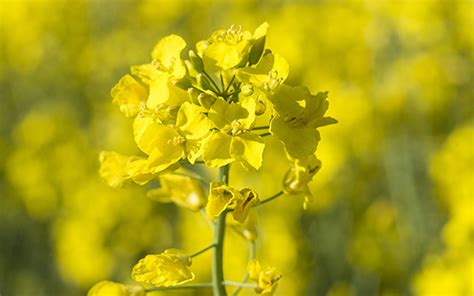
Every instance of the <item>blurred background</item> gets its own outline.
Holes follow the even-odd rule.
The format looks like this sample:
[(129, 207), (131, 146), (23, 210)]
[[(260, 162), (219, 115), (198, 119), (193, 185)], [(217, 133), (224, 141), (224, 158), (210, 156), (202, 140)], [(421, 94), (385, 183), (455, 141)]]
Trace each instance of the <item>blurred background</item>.
[[(474, 163), (473, 79), (474, 63), (474, 1), (425, 0), (403, 1), (362, 0), (344, 1), (276, 0), (272, 1), (240, 0), (230, 1), (192, 0), (0, 0), (0, 295), (83, 295), (95, 282), (106, 279), (129, 283), (131, 266), (144, 254), (161, 252), (164, 248), (179, 247), (191, 253), (207, 245), (211, 239), (208, 226), (201, 216), (171, 204), (160, 204), (146, 198), (145, 188), (130, 184), (123, 189), (110, 189), (98, 176), (98, 152), (104, 149), (130, 154), (136, 153), (131, 124), (111, 102), (110, 89), (131, 66), (149, 62), (151, 49), (161, 37), (173, 33), (182, 35), (191, 46), (217, 29), (240, 23), (252, 32), (261, 22), (269, 21), (268, 46), (286, 58), (290, 65), (289, 84), (306, 84), (313, 92), (329, 90), (330, 115), (338, 119), (340, 124), (321, 129), (322, 139), (317, 152), (324, 165), (310, 186), (316, 200), (306, 212), (302, 208), (302, 199), (285, 196), (259, 210), (257, 255), (264, 265), (276, 266), (283, 276), (276, 295), (474, 295), (474, 228), (473, 205)], [(289, 165), (280, 158), (281, 147), (270, 140), (265, 153), (265, 165), (259, 173), (249, 173), (235, 166), (231, 173), (232, 183), (255, 187), (263, 198), (281, 190), (281, 180)], [(226, 278), (237, 281), (243, 276), (247, 260), (247, 246), (241, 237), (229, 231), (226, 243)], [(200, 282), (210, 279), (209, 258), (207, 254), (197, 258), (192, 268)], [(167, 293), (166, 295), (210, 295), (206, 290)]]

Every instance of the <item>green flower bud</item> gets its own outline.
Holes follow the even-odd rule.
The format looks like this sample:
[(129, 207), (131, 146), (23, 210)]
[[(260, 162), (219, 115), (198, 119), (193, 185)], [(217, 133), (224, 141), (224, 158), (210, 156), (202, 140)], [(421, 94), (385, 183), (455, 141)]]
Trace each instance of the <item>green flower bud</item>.
[(203, 72), (204, 70), (204, 64), (202, 59), (192, 50), (190, 50), (188, 54), (189, 58), (189, 60), (191, 64), (197, 72)]
[(250, 84), (244, 84), (241, 88), (241, 93), (245, 96), (249, 96), (253, 94), (254, 90), (252, 85)]
[(210, 90), (211, 88), (211, 83), (208, 77), (203, 74), (199, 73), (198, 75), (197, 73), (196, 79), (198, 83), (198, 85), (202, 88), (200, 89), (206, 90)]
[(261, 115), (265, 113), (266, 109), (266, 105), (265, 101), (259, 98), (257, 101), (255, 112), (256, 115)]
[(260, 59), (264, 51), (265, 44), (266, 40), (266, 36), (261, 37), (263, 38), (258, 39), (252, 47), (252, 48), (249, 55), (249, 65), (252, 65), (257, 64), (257, 63)]
[(183, 89), (187, 89), (192, 86), (192, 84), (191, 80), (187, 77), (185, 76), (184, 78), (172, 80), (172, 83), (176, 86)]
[(202, 93), (198, 95), (197, 99), (200, 105), (205, 108), (208, 109), (209, 109), (216, 100), (217, 99), (213, 96), (207, 93)]
[(198, 97), (201, 92), (196, 89), (192, 87), (189, 87), (187, 91), (191, 101), (195, 104), (199, 104), (198, 99)]

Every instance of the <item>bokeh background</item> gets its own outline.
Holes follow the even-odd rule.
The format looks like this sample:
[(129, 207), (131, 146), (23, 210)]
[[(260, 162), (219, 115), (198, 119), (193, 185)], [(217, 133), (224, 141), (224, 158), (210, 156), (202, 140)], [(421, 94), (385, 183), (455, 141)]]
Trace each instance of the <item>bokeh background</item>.
[[(161, 252), (164, 248), (179, 247), (190, 252), (206, 246), (210, 240), (209, 227), (199, 215), (170, 204), (160, 204), (147, 199), (144, 188), (131, 184), (120, 190), (108, 188), (98, 176), (98, 152), (104, 148), (131, 154), (137, 151), (132, 139), (131, 124), (111, 102), (110, 89), (131, 66), (149, 62), (151, 49), (160, 38), (171, 33), (181, 34), (190, 44), (206, 37), (214, 30), (239, 23), (251, 31), (264, 21), (270, 22), (268, 46), (288, 59), (290, 66), (289, 84), (306, 84), (312, 91), (329, 90), (330, 115), (338, 119), (340, 124), (321, 129), (322, 139), (317, 152), (324, 165), (310, 186), (316, 200), (306, 212), (302, 208), (302, 199), (285, 196), (259, 210), (257, 255), (265, 265), (274, 265), (284, 275), (276, 295), (474, 295), (474, 225), (473, 210), (474, 158), (473, 83), (474, 57), (474, 2), (470, 0), (415, 0), (409, 1), (355, 0), (351, 1), (255, 0), (216, 1), (166, 0), (0, 0), (0, 294), (5, 295), (83, 295), (95, 282), (106, 279), (129, 283), (131, 266), (144, 254)], [(262, 196), (269, 196), (281, 189), (281, 179), (289, 165), (280, 157), (281, 147), (276, 143), (267, 143), (264, 168), (258, 173), (250, 173), (238, 168), (232, 169), (231, 178), (237, 184), (254, 186)], [(226, 277), (238, 281), (244, 273), (247, 257), (247, 243), (234, 233), (229, 231), (226, 243)], [(209, 279), (209, 256), (203, 254), (192, 266), (200, 281)], [(169, 293), (165, 295), (208, 295), (205, 290)]]

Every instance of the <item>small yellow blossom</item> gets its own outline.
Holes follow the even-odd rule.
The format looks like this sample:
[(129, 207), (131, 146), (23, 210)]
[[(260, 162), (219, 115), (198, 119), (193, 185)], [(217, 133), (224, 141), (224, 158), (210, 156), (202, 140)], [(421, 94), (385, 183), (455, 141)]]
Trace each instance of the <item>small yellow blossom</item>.
[(192, 262), (189, 256), (176, 249), (169, 249), (160, 254), (148, 255), (139, 261), (133, 268), (132, 273), (132, 277), (135, 281), (143, 283), (166, 287), (180, 285), (192, 281), (195, 277), (194, 273), (188, 269)]
[(262, 268), (260, 264), (257, 260), (253, 260), (248, 264), (248, 269), (249, 275), (251, 280), (255, 281), (257, 284), (257, 288), (255, 289), (256, 293), (261, 294), (264, 296), (270, 296), (274, 294), (278, 284), (278, 282), (282, 275), (276, 273), (275, 267), (270, 267)]
[(143, 287), (139, 286), (130, 286), (110, 281), (101, 281), (93, 286), (88, 292), (87, 296), (145, 296), (145, 291)]
[(303, 160), (297, 159), (293, 160), (293, 166), (289, 169), (284, 178), (284, 192), (288, 194), (303, 194), (305, 198), (304, 205), (305, 210), (308, 204), (311, 200), (312, 195), (309, 189), (308, 184), (312, 179), (315, 174), (320, 170), (321, 166), (321, 162), (314, 154), (308, 158)]
[(125, 180), (129, 179), (129, 176), (126, 170), (127, 164), (137, 159), (136, 157), (132, 156), (127, 156), (111, 151), (102, 151), (99, 156), (99, 160), (101, 164), (99, 171), (100, 175), (106, 182), (110, 186), (115, 188), (123, 186)]
[(317, 128), (327, 125), (336, 123), (337, 121), (330, 117), (324, 117), (329, 105), (327, 98), (327, 92), (320, 92), (313, 96), (306, 87), (293, 87), (286, 85), (281, 85), (276, 93), (271, 98), (275, 111), (275, 115), (270, 124), (270, 132), (284, 144), (287, 152), (291, 157), (303, 159), (315, 153), (320, 137)]
[(209, 218), (213, 220), (217, 218), (225, 209), (233, 209), (233, 218), (240, 223), (244, 223), (247, 219), (251, 208), (259, 202), (256, 192), (248, 188), (245, 188), (240, 191), (227, 185), (222, 182), (213, 182), (210, 186), (210, 190), (208, 202), (206, 208), (206, 212)]
[(223, 211), (233, 203), (239, 193), (238, 191), (222, 182), (214, 182), (210, 184), (210, 189), (208, 201), (206, 208), (206, 212), (208, 217), (213, 220), (217, 218)]

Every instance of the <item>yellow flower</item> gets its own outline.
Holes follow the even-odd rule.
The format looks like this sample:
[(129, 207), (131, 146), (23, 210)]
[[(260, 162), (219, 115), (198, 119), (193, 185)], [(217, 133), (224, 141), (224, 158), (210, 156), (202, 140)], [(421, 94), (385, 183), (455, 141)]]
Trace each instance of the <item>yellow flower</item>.
[(256, 29), (254, 35), (248, 31), (242, 30), (242, 26), (232, 26), (226, 30), (222, 29), (214, 32), (208, 40), (198, 42), (196, 46), (199, 55), (202, 57), (206, 70), (212, 72), (229, 69), (245, 63), (251, 54), (251, 62), (255, 63), (259, 58), (264, 48), (265, 38), (268, 27), (268, 23), (264, 23)]
[[(125, 181), (131, 179), (138, 184), (144, 184), (156, 177), (157, 173), (150, 165), (149, 161), (147, 159), (143, 159), (137, 156), (126, 156), (113, 151), (102, 151), (99, 156), (99, 160), (101, 165), (99, 171), (100, 176), (105, 180), (108, 185), (115, 188), (122, 187)], [(174, 167), (169, 167), (169, 169), (174, 169)]]
[(189, 177), (175, 174), (167, 174), (159, 176), (161, 187), (148, 191), (147, 194), (151, 199), (163, 202), (173, 202), (179, 206), (195, 211), (198, 211), (204, 203), (205, 197), (203, 190), (198, 181)]
[(219, 167), (230, 163), (236, 160), (240, 162), (244, 168), (248, 169), (252, 168), (259, 169), (263, 160), (263, 153), (265, 145), (261, 137), (249, 131), (254, 124), (255, 120), (255, 109), (256, 105), (254, 100), (247, 98), (243, 99), (240, 103), (228, 103), (221, 98), (218, 98), (211, 107), (207, 116), (218, 130), (211, 133), (209, 137), (204, 140), (202, 157), (208, 166)]
[(145, 296), (145, 291), (143, 287), (139, 286), (127, 286), (119, 283), (108, 281), (101, 281), (93, 286), (88, 292), (87, 296)]
[(122, 187), (126, 179), (130, 179), (126, 169), (127, 164), (137, 159), (137, 157), (131, 156), (127, 156), (111, 151), (102, 151), (99, 156), (99, 160), (101, 164), (99, 171), (100, 175), (106, 182), (109, 186), (117, 188), (118, 187)]
[(261, 295), (268, 296), (273, 295), (276, 289), (278, 284), (278, 280), (283, 276), (276, 273), (275, 267), (270, 267), (262, 268), (257, 260), (253, 260), (248, 264), (248, 269), (249, 275), (251, 280), (255, 281), (257, 284), (257, 288), (254, 290), (259, 294), (263, 294)]
[(209, 198), (206, 207), (206, 212), (209, 218), (213, 220), (217, 218), (225, 209), (233, 209), (233, 218), (240, 223), (244, 223), (247, 219), (251, 208), (259, 202), (256, 192), (248, 188), (245, 188), (240, 191), (227, 185), (222, 182), (213, 182), (210, 186)]
[(179, 36), (173, 34), (168, 36), (161, 39), (158, 43), (153, 50), (151, 55), (153, 60), (152, 64), (157, 66), (158, 70), (168, 73), (171, 77), (180, 78), (185, 75), (186, 70), (182, 60), (181, 61), (180, 55), (182, 51), (186, 46), (186, 42)]
[(245, 188), (239, 191), (240, 195), (236, 202), (233, 214), (234, 219), (241, 223), (247, 222), (246, 221), (250, 211), (259, 201), (258, 197), (255, 191), (248, 188)]
[(134, 116), (140, 112), (142, 104), (147, 101), (148, 95), (147, 90), (137, 81), (131, 76), (127, 74), (121, 78), (119, 82), (112, 88), (111, 93), (113, 99), (113, 103), (119, 105), (120, 110), (126, 117), (130, 117)]
[(180, 251), (175, 249), (169, 249), (160, 254), (148, 255), (139, 261), (133, 268), (132, 273), (132, 277), (135, 281), (143, 283), (166, 287), (180, 285), (193, 280), (195, 276), (188, 268), (191, 264), (191, 258)]
[(237, 71), (237, 76), (240, 81), (253, 85), (254, 87), (266, 92), (270, 92), (276, 90), (276, 88), (284, 82), (288, 76), (289, 72), (289, 66), (287, 61), (280, 55), (269, 52), (265, 54), (257, 64), (253, 66), (242, 68)]
[(210, 122), (205, 115), (200, 112), (200, 107), (186, 101), (179, 109), (175, 125), (165, 125), (157, 121), (150, 116), (138, 116), (134, 123), (134, 132), (135, 140), (139, 148), (144, 152), (149, 155), (148, 159), (149, 165), (154, 173), (158, 173), (177, 163), (181, 159), (187, 158), (192, 164), (201, 155), (201, 141), (209, 133), (212, 126)]
[(321, 167), (321, 161), (317, 159), (315, 155), (313, 155), (303, 160), (297, 159), (293, 160), (293, 166), (289, 169), (284, 178), (284, 192), (288, 194), (304, 194), (305, 199), (304, 204), (304, 208), (306, 209), (312, 195), (309, 189), (308, 184), (312, 179), (314, 175), (318, 172)]
[(330, 117), (323, 117), (328, 108), (327, 93), (320, 92), (313, 96), (306, 87), (293, 87), (282, 84), (271, 98), (276, 113), (270, 124), (270, 132), (277, 138), (284, 143), (286, 151), (291, 157), (303, 159), (315, 153), (320, 138), (319, 133), (316, 128), (327, 125), (336, 123), (337, 121)]

